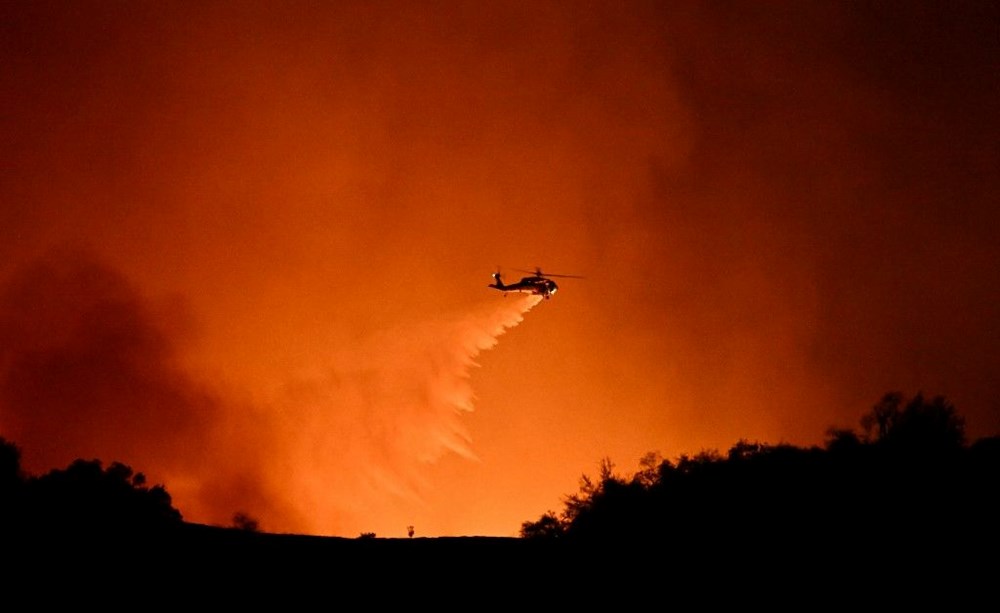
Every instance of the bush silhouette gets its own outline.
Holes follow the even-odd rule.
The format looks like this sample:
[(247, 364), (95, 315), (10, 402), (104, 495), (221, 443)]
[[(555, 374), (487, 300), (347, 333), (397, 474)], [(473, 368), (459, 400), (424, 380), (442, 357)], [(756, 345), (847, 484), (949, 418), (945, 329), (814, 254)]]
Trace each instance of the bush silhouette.
[(242, 530), (252, 532), (258, 532), (260, 529), (258, 520), (255, 519), (245, 512), (237, 512), (233, 515), (232, 522), (233, 527)]
[(683, 552), (714, 546), (750, 550), (761, 547), (795, 550), (867, 538), (883, 547), (917, 547), (919, 543), (968, 543), (985, 534), (996, 535), (995, 518), (1000, 508), (993, 495), (1000, 472), (1000, 437), (980, 440), (970, 447), (965, 444), (964, 423), (950, 403), (940, 396), (927, 401), (920, 393), (905, 403), (902, 393), (887, 394), (861, 418), (862, 436), (849, 429), (829, 429), (825, 447), (801, 448), (785, 444), (773, 445), (740, 440), (724, 455), (712, 450), (653, 463), (654, 453), (643, 458), (640, 470), (628, 477), (615, 475), (609, 458), (601, 461), (597, 480), (583, 475), (578, 492), (564, 498), (564, 509), (558, 514), (551, 511), (521, 525), (520, 536), (527, 539), (642, 544)]
[(20, 467), (20, 452), (16, 445), (0, 437), (0, 518), (3, 532), (25, 536), (47, 534), (56, 536), (85, 535), (101, 536), (149, 534), (182, 524), (182, 514), (172, 506), (171, 497), (162, 485), (148, 486), (144, 475), (119, 462), (113, 462), (105, 470), (101, 461), (77, 459), (64, 469), (56, 469), (37, 477), (24, 474)]
[(27, 491), (28, 506), (33, 512), (32, 522), (54, 531), (81, 531), (118, 532), (164, 528), (182, 521), (181, 513), (172, 506), (170, 496), (163, 486), (146, 487), (143, 474), (135, 474), (129, 466), (115, 462), (104, 470), (101, 461), (77, 459), (64, 470), (55, 470), (29, 481)]

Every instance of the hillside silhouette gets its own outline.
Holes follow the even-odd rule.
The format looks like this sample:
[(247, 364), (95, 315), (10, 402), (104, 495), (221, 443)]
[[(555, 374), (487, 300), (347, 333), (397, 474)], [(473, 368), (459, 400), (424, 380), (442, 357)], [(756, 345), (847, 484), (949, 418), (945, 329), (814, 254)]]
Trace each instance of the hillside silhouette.
[(947, 399), (889, 393), (860, 419), (861, 430), (830, 428), (824, 445), (811, 447), (739, 441), (724, 454), (712, 450), (670, 461), (650, 452), (631, 475), (616, 474), (612, 460), (601, 460), (597, 477), (582, 476), (579, 491), (564, 497), (564, 508), (522, 523), (519, 537), (380, 538), (370, 533), (351, 538), (264, 533), (248, 513), (235, 513), (233, 526), (208, 526), (185, 522), (164, 486), (147, 484), (144, 476), (123, 463), (79, 459), (68, 466), (36, 477), (22, 472), (18, 446), (0, 437), (0, 531), (9, 559), (51, 565), (53, 551), (78, 562), (108, 556), (121, 562), (180, 560), (189, 577), (205, 577), (222, 569), (238, 574), (278, 572), (294, 567), (347, 581), (352, 577), (407, 577), (426, 569), (430, 559), (445, 576), (504, 581), (561, 572), (578, 577), (604, 575), (615, 568), (653, 575), (704, 572), (719, 578), (763, 572), (800, 581), (874, 581), (877, 576), (951, 583), (996, 572), (999, 506), (996, 497), (1000, 474), (1000, 435), (966, 442), (963, 420)]

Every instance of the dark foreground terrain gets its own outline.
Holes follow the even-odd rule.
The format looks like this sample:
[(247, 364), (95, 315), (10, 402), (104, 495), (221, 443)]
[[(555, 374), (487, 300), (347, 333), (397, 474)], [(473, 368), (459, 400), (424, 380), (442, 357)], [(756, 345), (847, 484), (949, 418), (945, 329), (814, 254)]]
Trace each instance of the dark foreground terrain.
[(0, 440), (0, 549), (4, 563), (0, 587), (34, 609), (70, 599), (74, 605), (123, 599), (129, 610), (167, 602), (198, 609), (211, 605), (259, 607), (272, 598), (286, 608), (378, 609), (418, 603), (447, 608), (590, 609), (596, 606), (684, 608), (755, 604), (772, 608), (931, 608), (951, 611), (995, 609), (1000, 563), (1000, 435), (966, 443), (960, 419), (947, 401), (917, 396), (907, 403), (896, 393), (888, 394), (862, 421), (865, 433), (833, 429), (825, 446), (805, 448), (740, 441), (726, 453), (708, 452), (674, 461), (652, 457), (632, 476), (616, 473), (611, 462), (602, 462), (600, 476), (581, 478), (580, 492), (566, 497), (564, 509), (521, 524), (521, 537), (344, 538), (258, 532), (251, 521), (225, 528), (184, 522), (163, 485), (152, 485), (126, 465), (84, 459), (37, 477), (20, 471), (18, 448)]
[(45, 535), (13, 539), (6, 551), (9, 560), (16, 559), (20, 570), (7, 576), (47, 577), (60, 584), (81, 580), (99, 593), (136, 582), (167, 586), (173, 592), (196, 588), (206, 595), (223, 594), (239, 599), (285, 591), (302, 596), (311, 593), (348, 593), (363, 589), (373, 599), (409, 593), (417, 598), (433, 587), (507, 597), (539, 591), (552, 603), (587, 602), (589, 598), (633, 598), (651, 589), (698, 595), (709, 602), (745, 598), (789, 598), (788, 591), (850, 600), (852, 594), (903, 602), (924, 597), (939, 599), (946, 593), (955, 605), (978, 593), (995, 589), (998, 565), (995, 535), (980, 539), (959, 530), (953, 538), (937, 530), (906, 535), (869, 533), (850, 536), (827, 529), (805, 517), (779, 531), (772, 524), (764, 532), (739, 534), (722, 528), (714, 534), (698, 527), (671, 540), (626, 539), (621, 541), (585, 542), (496, 537), (447, 537), (400, 539), (328, 537), (263, 533), (185, 523), (164, 533), (137, 535)]

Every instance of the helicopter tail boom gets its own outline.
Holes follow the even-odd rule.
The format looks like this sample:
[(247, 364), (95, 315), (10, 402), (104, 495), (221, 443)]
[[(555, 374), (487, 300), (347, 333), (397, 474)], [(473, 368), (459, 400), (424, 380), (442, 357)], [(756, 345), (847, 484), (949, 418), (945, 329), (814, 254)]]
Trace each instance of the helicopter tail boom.
[(495, 289), (504, 290), (506, 286), (504, 284), (501, 279), (501, 275), (498, 271), (492, 274), (495, 282), (491, 284), (487, 286)]

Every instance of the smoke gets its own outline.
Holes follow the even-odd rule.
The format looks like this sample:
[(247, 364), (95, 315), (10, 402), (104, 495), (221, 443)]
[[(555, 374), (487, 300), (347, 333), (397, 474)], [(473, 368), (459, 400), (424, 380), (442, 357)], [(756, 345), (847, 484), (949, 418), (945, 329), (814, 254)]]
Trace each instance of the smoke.
[(432, 321), (416, 321), (360, 339), (356, 346), (331, 350), (327, 366), (308, 376), (297, 377), (263, 402), (236, 401), (237, 394), (224, 392), (221, 382), (210, 386), (182, 368), (178, 356), (187, 318), (144, 298), (124, 277), (85, 250), (64, 248), (22, 268), (0, 288), (0, 433), (22, 447), (27, 470), (39, 472), (66, 465), (77, 457), (122, 461), (166, 484), (182, 514), (190, 521), (226, 524), (237, 510), (251, 514), (268, 530), (348, 535), (369, 528), (373, 518), (391, 508), (419, 506), (428, 487), (427, 467), (449, 453), (476, 461), (471, 436), (461, 418), (473, 409), (476, 399), (470, 379), (478, 354), (493, 347), (541, 298), (534, 295), (492, 300), (471, 311)]
[(123, 276), (99, 262), (88, 251), (63, 247), (20, 269), (0, 289), (0, 425), (3, 435), (22, 446), (27, 469), (40, 470), (61, 466), (78, 457), (125, 461), (162, 474), (183, 472), (203, 461), (207, 433), (220, 408), (218, 399), (204, 386), (187, 377), (177, 365), (176, 343), (184, 328), (183, 306), (174, 301), (157, 306), (145, 300)]

